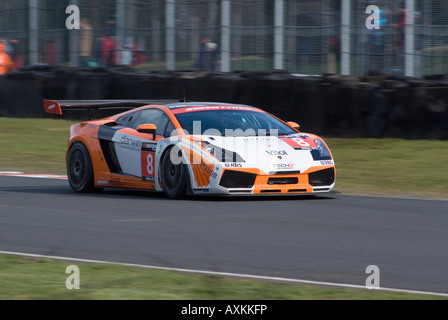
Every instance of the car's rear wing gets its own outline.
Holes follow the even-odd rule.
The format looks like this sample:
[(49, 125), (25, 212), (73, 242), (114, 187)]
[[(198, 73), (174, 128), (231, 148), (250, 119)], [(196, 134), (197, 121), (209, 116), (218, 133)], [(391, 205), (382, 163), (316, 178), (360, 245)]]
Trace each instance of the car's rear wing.
[(162, 105), (177, 102), (180, 100), (56, 100), (50, 100), (44, 99), (43, 103), (45, 112), (51, 114), (58, 115), (62, 115), (64, 110), (87, 110), (89, 113), (89, 117), (92, 118), (92, 113), (100, 109), (131, 109), (140, 107), (145, 105), (156, 104)]

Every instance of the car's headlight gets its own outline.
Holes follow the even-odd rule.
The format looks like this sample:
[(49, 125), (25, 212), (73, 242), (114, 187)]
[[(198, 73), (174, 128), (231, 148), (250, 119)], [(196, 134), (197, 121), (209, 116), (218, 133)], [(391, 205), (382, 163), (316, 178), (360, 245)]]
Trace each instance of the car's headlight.
[(314, 160), (330, 160), (332, 159), (331, 154), (329, 150), (325, 144), (321, 139), (318, 138), (314, 140), (315, 144), (316, 142), (317, 150), (313, 150), (312, 153)]
[(238, 153), (221, 148), (210, 143), (206, 141), (194, 141), (199, 144), (207, 151), (221, 162), (245, 162), (245, 161)]

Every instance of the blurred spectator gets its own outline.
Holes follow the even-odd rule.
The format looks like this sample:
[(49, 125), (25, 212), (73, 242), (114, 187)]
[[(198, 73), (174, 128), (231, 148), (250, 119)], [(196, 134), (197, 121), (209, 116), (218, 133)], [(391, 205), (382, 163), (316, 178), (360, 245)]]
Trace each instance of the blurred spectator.
[(96, 37), (96, 38), (93, 45), (93, 58), (97, 66), (105, 66), (102, 60), (103, 60), (103, 42), (105, 38), (105, 36), (101, 34)]
[(133, 41), (132, 47), (133, 57), (132, 65), (139, 65), (137, 64), (141, 63), (141, 57), (138, 44), (137, 41)]
[(328, 42), (329, 49), (328, 58), (328, 72), (331, 73), (337, 73), (337, 64), (339, 60), (340, 62), (340, 42), (337, 36), (330, 36)]
[(126, 36), (124, 40), (121, 53), (121, 59), (120, 64), (123, 65), (133, 65), (134, 63), (134, 40), (132, 36)]
[(94, 43), (93, 52), (96, 61), (99, 66), (108, 67), (117, 65), (119, 63), (118, 58), (117, 30), (116, 19), (116, 15), (110, 15), (106, 22), (108, 26), (104, 34), (97, 36)]
[(6, 49), (6, 53), (8, 53), (13, 61), (16, 69), (20, 69), (24, 67), (23, 58), (23, 54), (20, 49), (20, 40), (15, 38), (11, 38), (7, 40)]
[(134, 65), (138, 65), (149, 61), (150, 60), (150, 56), (146, 54), (143, 49), (143, 46), (136, 41), (134, 41), (133, 46), (133, 59), (134, 57), (133, 63)]
[(117, 34), (117, 30), (116, 15), (110, 15), (107, 21), (106, 22), (108, 26), (107, 28), (106, 35), (109, 36), (116, 36)]
[(88, 67), (90, 62), (92, 58), (93, 46), (94, 37), (93, 33), (93, 29), (90, 24), (88, 18), (83, 18), (80, 22), (80, 36), (79, 40), (80, 48), (80, 52), (79, 63), (81, 67)]
[(338, 61), (340, 60), (340, 42), (339, 37), (335, 36), (330, 36), (328, 43), (330, 53), (334, 53), (335, 54)]
[(5, 75), (6, 73), (15, 71), (15, 66), (13, 61), (10, 55), (5, 52), (6, 48), (5, 41), (1, 41), (3, 42), (0, 42), (0, 75)]
[(199, 49), (198, 56), (195, 66), (196, 69), (200, 71), (217, 71), (217, 64), (219, 60), (219, 47), (217, 43), (213, 42), (210, 37), (203, 37), (202, 43)]
[(57, 44), (55, 39), (54, 39), (51, 38), (46, 40), (45, 49), (45, 64), (51, 66), (56, 64), (57, 54)]
[[(398, 15), (391, 25), (396, 29), (398, 35), (392, 49), (395, 56), (395, 64), (398, 64), (398, 61), (404, 60), (405, 48), (406, 27), (407, 23), (406, 24), (407, 11), (405, 8), (401, 8)], [(418, 20), (422, 17), (420, 12), (414, 12), (414, 42), (414, 76), (421, 77), (422, 58), (423, 40), (424, 33), (417, 29), (422, 27)]]
[(385, 43), (385, 38), (384, 40), (385, 35), (383, 30), (389, 24), (388, 15), (390, 14), (390, 10), (386, 7), (385, 9), (380, 9), (380, 29), (371, 29), (370, 47), (372, 56), (373, 63), (369, 67), (378, 71), (384, 71), (384, 65)]
[(310, 64), (311, 52), (311, 47), (309, 42), (305, 41), (300, 41), (299, 39), (296, 44), (297, 51), (296, 58), (296, 65), (300, 68), (308, 68)]
[(117, 60), (117, 45), (116, 36), (105, 36), (102, 42), (102, 50), (101, 48), (102, 53), (101, 64), (107, 67), (113, 66), (117, 65), (118, 61)]
[(405, 8), (401, 8), (397, 19), (393, 24), (394, 27), (397, 28), (399, 36), (397, 43), (398, 46), (402, 47), (404, 46), (405, 38), (406, 17), (406, 10)]
[(369, 70), (370, 66), (370, 56), (369, 52), (370, 48), (370, 42), (371, 30), (368, 29), (365, 24), (364, 19), (361, 24), (360, 30), (358, 34), (358, 39), (359, 45), (355, 46), (359, 51), (361, 59), (360, 60), (361, 63), (360, 68), (360, 73), (363, 75), (367, 74)]

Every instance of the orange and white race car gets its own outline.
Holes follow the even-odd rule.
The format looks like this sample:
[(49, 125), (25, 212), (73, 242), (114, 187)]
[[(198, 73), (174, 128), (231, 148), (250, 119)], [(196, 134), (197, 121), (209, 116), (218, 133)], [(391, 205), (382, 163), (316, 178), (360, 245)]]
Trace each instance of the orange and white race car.
[(82, 109), (91, 110), (114, 107), (127, 107), (132, 109), (104, 118), (80, 122), (72, 126), (66, 152), (66, 162), (69, 185), (76, 192), (85, 192), (112, 187), (152, 190), (165, 193), (167, 197), (176, 198), (191, 194), (200, 195), (298, 195), (330, 192), (335, 184), (335, 164), (329, 148), (321, 138), (313, 134), (300, 132), (297, 123), (283, 121), (260, 108), (245, 105), (210, 102), (153, 103), (149, 101), (58, 101), (44, 100), (45, 112), (61, 115), (65, 109)]

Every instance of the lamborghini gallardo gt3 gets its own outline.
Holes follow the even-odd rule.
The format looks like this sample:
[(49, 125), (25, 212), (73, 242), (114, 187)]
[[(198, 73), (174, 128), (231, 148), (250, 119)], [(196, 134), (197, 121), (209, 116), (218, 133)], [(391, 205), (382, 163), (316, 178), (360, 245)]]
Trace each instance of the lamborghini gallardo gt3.
[(321, 137), (302, 132), (296, 123), (283, 121), (277, 117), (257, 107), (245, 105), (210, 102), (197, 102), (153, 103), (149, 101), (57, 101), (43, 100), (46, 112), (61, 115), (65, 109), (80, 109), (91, 110), (109, 107), (127, 107), (131, 109), (103, 118), (86, 120), (71, 126), (69, 139), (66, 151), (66, 165), (69, 184), (75, 192), (85, 192), (112, 187), (150, 190), (164, 193), (168, 198), (177, 198), (188, 195), (298, 195), (330, 192), (335, 184), (335, 163), (329, 148)]

